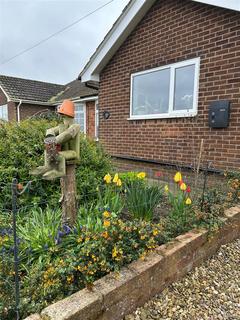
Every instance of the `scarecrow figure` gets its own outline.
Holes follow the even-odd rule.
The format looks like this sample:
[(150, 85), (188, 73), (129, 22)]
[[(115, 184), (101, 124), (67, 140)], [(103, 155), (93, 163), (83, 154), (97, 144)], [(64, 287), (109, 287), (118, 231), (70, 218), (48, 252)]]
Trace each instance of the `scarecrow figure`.
[(35, 175), (42, 175), (44, 179), (49, 180), (53, 180), (62, 177), (66, 175), (66, 163), (74, 164), (78, 162), (80, 158), (80, 125), (74, 123), (74, 115), (75, 107), (73, 102), (69, 100), (64, 100), (62, 104), (59, 108), (57, 112), (63, 117), (63, 123), (59, 124), (57, 127), (51, 128), (46, 131), (45, 148), (44, 157), (45, 155), (45, 162), (44, 166), (40, 166), (30, 172), (30, 174)]

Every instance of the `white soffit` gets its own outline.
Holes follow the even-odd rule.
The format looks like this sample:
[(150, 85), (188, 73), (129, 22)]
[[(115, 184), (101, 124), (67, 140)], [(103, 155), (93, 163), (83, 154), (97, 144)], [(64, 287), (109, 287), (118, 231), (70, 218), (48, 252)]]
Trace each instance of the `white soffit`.
[(230, 9), (237, 11), (240, 11), (240, 0), (193, 0), (193, 1), (202, 3), (211, 5), (218, 6), (223, 8)]
[[(83, 82), (89, 81), (91, 80), (95, 81), (99, 81), (99, 75), (101, 71), (106, 65), (126, 39), (145, 15), (155, 2), (157, 0), (131, 0), (104, 39), (90, 59), (80, 74), (81, 80)], [(236, 11), (240, 11), (240, 0), (191, 0), (197, 2), (207, 4), (234, 10)]]

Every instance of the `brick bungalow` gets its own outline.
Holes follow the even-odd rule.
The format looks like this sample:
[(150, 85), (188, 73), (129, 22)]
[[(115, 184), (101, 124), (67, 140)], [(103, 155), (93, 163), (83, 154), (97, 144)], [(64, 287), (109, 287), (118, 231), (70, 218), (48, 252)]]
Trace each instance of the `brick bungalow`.
[(41, 113), (47, 111), (55, 111), (55, 106), (49, 103), (49, 99), (60, 91), (64, 90), (64, 85), (61, 85), (32, 80), (0, 75), (0, 119), (8, 121), (18, 121), (25, 119), (38, 113)]
[(111, 155), (118, 158), (144, 162), (192, 167), (202, 148), (202, 165), (211, 160), (213, 170), (240, 169), (240, 1), (236, 0), (223, 1), (219, 0), (210, 1), (178, 0), (131, 0), (128, 5), (82, 71), (80, 75), (82, 81), (100, 81), (99, 94), (99, 112), (104, 115), (100, 119), (99, 138)]
[(32, 80), (0, 75), (0, 119), (7, 121), (20, 121), (33, 116), (43, 114), (46, 112), (54, 112), (59, 104), (65, 99), (70, 99), (74, 101), (76, 106), (76, 121), (81, 125), (82, 131), (91, 137), (96, 139), (98, 130), (97, 129), (98, 120), (97, 103), (98, 85), (94, 82), (89, 82), (88, 86), (77, 79), (65, 85), (56, 84)]

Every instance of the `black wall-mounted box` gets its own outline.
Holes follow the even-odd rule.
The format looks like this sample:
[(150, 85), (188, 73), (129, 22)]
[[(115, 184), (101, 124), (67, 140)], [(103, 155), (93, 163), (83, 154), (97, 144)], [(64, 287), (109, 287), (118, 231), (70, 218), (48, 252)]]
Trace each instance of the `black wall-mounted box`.
[(209, 109), (209, 126), (213, 128), (224, 128), (228, 127), (229, 123), (230, 113), (230, 101), (226, 100), (222, 100), (218, 101), (215, 101), (211, 102)]

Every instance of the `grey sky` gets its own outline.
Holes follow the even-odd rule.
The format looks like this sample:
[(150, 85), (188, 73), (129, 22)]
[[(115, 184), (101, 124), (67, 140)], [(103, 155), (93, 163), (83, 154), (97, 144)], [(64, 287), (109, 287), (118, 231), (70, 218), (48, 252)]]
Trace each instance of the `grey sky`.
[[(65, 31), (46, 42), (0, 67), (0, 74), (26, 78), (57, 83), (66, 83), (76, 78), (81, 70), (105, 35), (117, 18), (129, 0), (114, 0), (112, 3)], [(0, 0), (0, 63), (39, 41), (92, 11), (109, 1), (110, 0)]]

